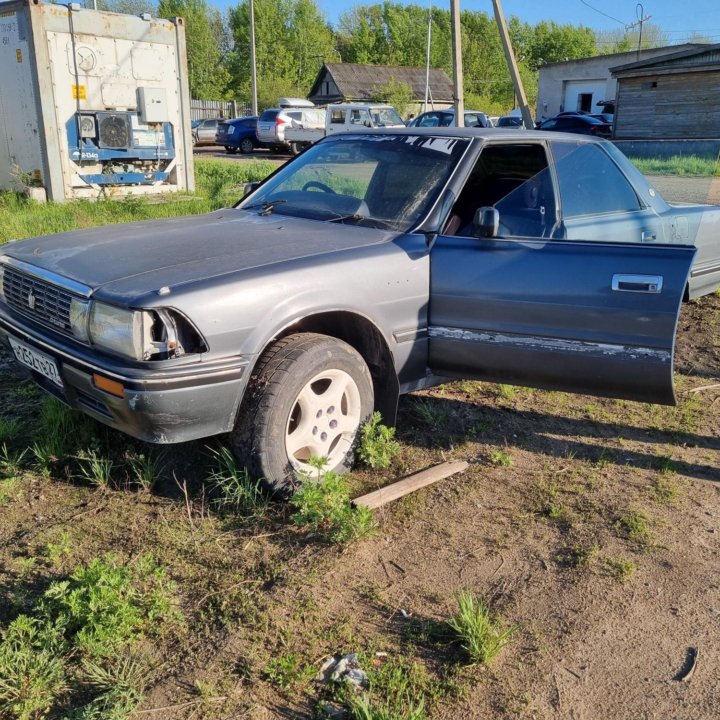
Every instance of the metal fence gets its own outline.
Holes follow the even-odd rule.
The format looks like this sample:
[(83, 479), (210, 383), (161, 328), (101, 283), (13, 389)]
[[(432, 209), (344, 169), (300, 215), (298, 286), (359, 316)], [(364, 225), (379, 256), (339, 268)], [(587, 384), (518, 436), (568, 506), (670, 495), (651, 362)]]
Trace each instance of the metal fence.
[(249, 104), (235, 101), (219, 101), (192, 99), (190, 103), (191, 119), (195, 120), (220, 117), (221, 118), (230, 118), (246, 116), (251, 114), (251, 108)]

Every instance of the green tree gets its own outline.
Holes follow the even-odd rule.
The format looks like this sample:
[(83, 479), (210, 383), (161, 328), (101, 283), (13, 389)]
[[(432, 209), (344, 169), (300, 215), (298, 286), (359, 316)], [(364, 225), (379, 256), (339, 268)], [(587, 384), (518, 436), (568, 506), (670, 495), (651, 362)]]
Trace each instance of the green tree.
[(158, 7), (159, 15), (164, 18), (183, 17), (185, 23), (189, 86), (191, 97), (210, 100), (220, 100), (228, 97), (229, 73), (225, 65), (221, 47), (223, 18), (217, 9), (209, 7), (205, 0), (160, 0)]
[[(254, 0), (256, 60), (258, 78), (258, 101), (261, 108), (276, 105), (278, 97), (283, 95), (306, 96), (323, 63), (338, 60), (333, 31), (324, 19), (314, 0)], [(250, 55), (250, 27), (248, 2), (244, 2), (229, 11), (229, 22), (234, 42), (231, 65), (232, 86), (239, 98), (249, 99), (251, 82)]]

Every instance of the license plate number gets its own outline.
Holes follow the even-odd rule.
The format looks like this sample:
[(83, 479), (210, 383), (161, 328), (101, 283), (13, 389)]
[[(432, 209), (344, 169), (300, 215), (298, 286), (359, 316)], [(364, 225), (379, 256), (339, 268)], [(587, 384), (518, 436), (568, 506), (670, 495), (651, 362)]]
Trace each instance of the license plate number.
[(20, 363), (39, 373), (53, 382), (62, 389), (63, 383), (56, 361), (51, 357), (41, 352), (36, 350), (9, 336), (9, 340), (15, 356)]

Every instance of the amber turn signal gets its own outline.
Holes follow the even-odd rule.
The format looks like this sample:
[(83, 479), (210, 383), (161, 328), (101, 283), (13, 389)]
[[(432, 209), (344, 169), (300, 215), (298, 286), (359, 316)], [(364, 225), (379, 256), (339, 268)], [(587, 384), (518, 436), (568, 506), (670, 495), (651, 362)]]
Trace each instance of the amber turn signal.
[(97, 388), (115, 396), (122, 398), (124, 397), (124, 387), (122, 383), (102, 376), (98, 374), (93, 374), (93, 383)]

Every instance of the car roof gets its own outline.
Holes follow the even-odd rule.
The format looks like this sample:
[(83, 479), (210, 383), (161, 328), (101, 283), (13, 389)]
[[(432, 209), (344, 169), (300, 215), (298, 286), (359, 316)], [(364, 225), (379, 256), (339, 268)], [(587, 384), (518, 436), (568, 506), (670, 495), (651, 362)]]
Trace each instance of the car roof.
[(601, 143), (605, 140), (593, 136), (550, 131), (531, 130), (512, 128), (472, 128), (440, 127), (426, 128), (413, 126), (400, 128), (381, 128), (364, 131), (360, 129), (352, 133), (338, 133), (327, 136), (329, 138), (336, 139), (344, 137), (370, 134), (375, 135), (394, 135), (420, 137), (438, 137), (479, 139), (483, 140), (500, 141), (506, 140), (515, 143), (526, 141), (549, 140), (556, 142), (564, 138), (575, 143)]

